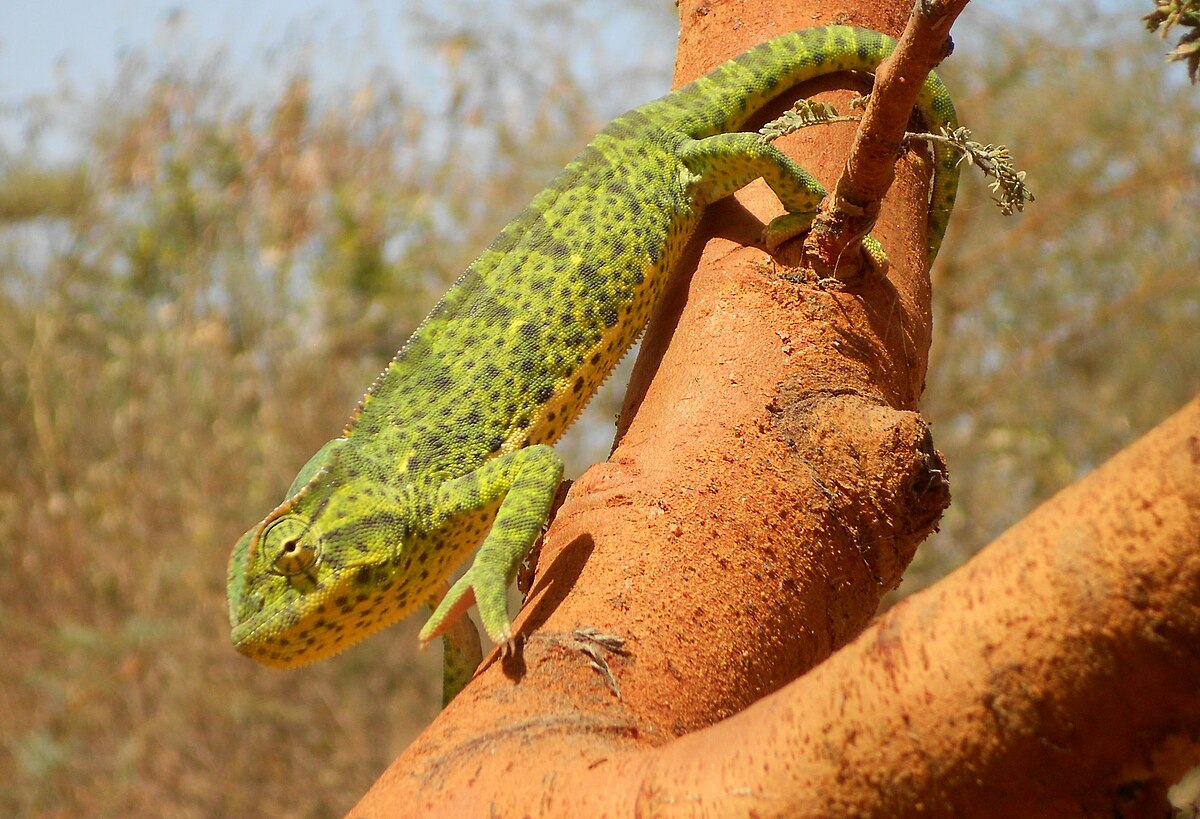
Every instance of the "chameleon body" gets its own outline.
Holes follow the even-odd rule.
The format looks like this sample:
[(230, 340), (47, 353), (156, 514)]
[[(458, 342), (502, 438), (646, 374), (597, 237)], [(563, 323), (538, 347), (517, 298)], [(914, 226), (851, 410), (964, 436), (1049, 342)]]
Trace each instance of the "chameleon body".
[[(786, 238), (806, 230), (825, 191), (806, 172), (758, 135), (737, 130), (764, 104), (800, 81), (842, 70), (872, 71), (893, 48), (893, 41), (875, 31), (836, 26), (797, 31), (768, 41), (661, 99), (632, 110), (607, 125), (463, 273), (369, 389), (341, 436), (325, 445), (298, 475), (285, 501), (240, 540), (231, 556), (227, 587), (236, 649), (268, 665), (292, 666), (324, 658), (444, 594), (448, 576), (479, 546), (473, 565), (445, 594), (419, 637), (424, 644), (441, 633), (474, 602), (490, 639), (505, 645), (512, 638), (505, 593), (525, 552), (539, 535), (562, 475), (562, 461), (549, 445), (559, 438), (641, 331), (705, 206), (762, 176), (789, 212), (768, 226), (768, 237)], [(942, 239), (958, 183), (955, 157), (936, 147), (928, 228), (928, 256), (931, 263)], [(938, 77), (929, 74), (918, 105), (930, 129), (956, 125), (953, 107)]]

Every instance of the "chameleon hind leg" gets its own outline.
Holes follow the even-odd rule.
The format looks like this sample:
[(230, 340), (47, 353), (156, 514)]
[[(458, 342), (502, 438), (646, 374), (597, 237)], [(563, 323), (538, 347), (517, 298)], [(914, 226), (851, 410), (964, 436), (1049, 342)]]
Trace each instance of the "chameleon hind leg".
[[(446, 707), (461, 691), (472, 678), (482, 659), (482, 648), (478, 631), (469, 617), (460, 616), (449, 623), (442, 634), (443, 650), (443, 677), (442, 708)], [(449, 588), (449, 583), (443, 583), (439, 594), (430, 600), (428, 605), (431, 610), (436, 610), (439, 599), (445, 596)]]
[(445, 483), (438, 489), (436, 514), (445, 521), (476, 515), (483, 521), (499, 501), (494, 521), (471, 566), (445, 595), (418, 636), (423, 646), (442, 633), (473, 603), (477, 605), (484, 630), (494, 642), (506, 646), (513, 637), (507, 610), (507, 589), (514, 579), (522, 559), (541, 532), (562, 476), (563, 463), (559, 455), (548, 445), (536, 445), (523, 448), (487, 461), (473, 472)]
[[(764, 243), (772, 251), (786, 241), (809, 231), (819, 206), (827, 191), (811, 174), (758, 134), (747, 132), (732, 132), (686, 142), (677, 149), (677, 156), (698, 179), (692, 190), (700, 204), (708, 204), (733, 193), (755, 179), (762, 177), (788, 212), (770, 221), (764, 232)], [(863, 238), (863, 246), (871, 263), (882, 269), (886, 264), (886, 256), (878, 242), (871, 235)]]

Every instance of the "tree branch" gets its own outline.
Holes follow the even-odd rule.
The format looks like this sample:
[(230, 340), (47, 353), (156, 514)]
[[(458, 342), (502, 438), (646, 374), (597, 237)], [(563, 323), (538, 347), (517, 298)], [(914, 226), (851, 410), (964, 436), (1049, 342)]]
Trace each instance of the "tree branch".
[[(1200, 666), (1200, 401), (1193, 404), (1079, 485), (1061, 494), (950, 578), (892, 610), (852, 643), (945, 504), (944, 473), (922, 422), (910, 411), (923, 384), (929, 336), (928, 288), (920, 242), (910, 239), (888, 278), (868, 280), (854, 294), (800, 287), (748, 245), (779, 204), (752, 186), (733, 203), (713, 208), (708, 226), (726, 235), (691, 247), (695, 277), (674, 279), (653, 318), (632, 383), (614, 456), (577, 480), (546, 538), (532, 590), (515, 626), (527, 639), (515, 658), (491, 663), (375, 784), (353, 816), (437, 815), (890, 815), (1092, 815), (1160, 808), (1164, 787), (1199, 757), (1200, 703), (1193, 688)], [(920, 177), (901, 162), (901, 181), (885, 199), (881, 232), (925, 224)], [(742, 5), (683, 6), (686, 42), (693, 23), (717, 30), (733, 18), (755, 37), (798, 22), (749, 20)], [(803, 161), (820, 178), (842, 162), (826, 134), (805, 147)], [(725, 57), (748, 43), (726, 40), (708, 44)]]
[(1200, 760), (1200, 649), (1200, 399), (1194, 401), (1086, 478), (1050, 500), (948, 578), (890, 610), (853, 643), (793, 685), (720, 725), (679, 740), (656, 755), (650, 775), (638, 781), (645, 815), (871, 816), (1167, 816), (1166, 789)]
[[(587, 471), (572, 487), (546, 537), (532, 589), (515, 627), (527, 640), (511, 663), (491, 656), (475, 679), (363, 798), (356, 814), (466, 815), (550, 812), (549, 792), (562, 788), (563, 799), (606, 799), (615, 756), (637, 755), (729, 717), (784, 686), (861, 632), (949, 500), (942, 463), (913, 407), (923, 385), (930, 336), (929, 289), (921, 237), (909, 235), (928, 215), (920, 162), (904, 162), (903, 179), (884, 205), (899, 260), (888, 279), (868, 282), (855, 293), (829, 292), (795, 282), (753, 246), (780, 203), (760, 182), (710, 210), (699, 236), (721, 231), (722, 238), (694, 242), (650, 322), (623, 411), (619, 442), (610, 460)], [(682, 6), (683, 40), (705, 59), (680, 55), (680, 82), (767, 37), (819, 21), (817, 5), (687, 3)], [(789, 136), (775, 143), (827, 181), (844, 162), (851, 128)], [(581, 626), (625, 639), (621, 653), (602, 650), (581, 637)], [(572, 759), (594, 767), (593, 794), (579, 793)], [(637, 798), (634, 780), (621, 780), (618, 799)], [(887, 22), (879, 13), (855, 22), (879, 29)]]
[[(872, 230), (878, 217), (881, 201), (894, 182), (896, 158), (901, 155), (904, 136), (924, 79), (950, 52), (949, 29), (968, 0), (918, 0), (894, 52), (876, 71), (874, 86), (844, 169), (804, 242), (804, 262), (823, 276), (836, 276), (839, 260), (849, 259), (845, 251)], [(847, 282), (857, 279), (847, 272), (840, 277)]]

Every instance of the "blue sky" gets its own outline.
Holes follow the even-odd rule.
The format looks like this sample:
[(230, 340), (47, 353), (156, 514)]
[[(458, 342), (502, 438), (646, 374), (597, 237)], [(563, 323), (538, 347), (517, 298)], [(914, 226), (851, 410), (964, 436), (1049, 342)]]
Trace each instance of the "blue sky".
[[(174, 9), (186, 12), (183, 34), (199, 44), (225, 43), (237, 59), (247, 59), (262, 48), (287, 42), (289, 37), (307, 38), (317, 31), (325, 44), (361, 42), (363, 30), (382, 37), (402, 29), (403, 4), (394, 0), (260, 0), (251, 3), (244, 0), (69, 0), (2, 0), (4, 22), (0, 29), (0, 100), (10, 101), (54, 89), (56, 75), (64, 68), (83, 91), (97, 78), (112, 78), (118, 57), (125, 50), (151, 45), (161, 36)], [(975, 12), (1018, 16), (1020, 7), (1034, 5), (1033, 0), (981, 0), (967, 9), (968, 20)]]
[(343, 33), (356, 33), (380, 3), (354, 2), (337, 4), (324, 0), (272, 0), (252, 3), (215, 0), (201, 3), (172, 0), (64, 0), (49, 4), (42, 0), (4, 0), (4, 24), (0, 29), (0, 96), (9, 99), (52, 90), (63, 59), (73, 78), (86, 88), (88, 77), (111, 77), (118, 59), (124, 51), (152, 44), (161, 37), (175, 10), (186, 11), (185, 34), (202, 43), (226, 42), (234, 53), (245, 56), (264, 43), (279, 42), (290, 29), (299, 25), (317, 29), (341, 29)]
[(378, 38), (391, 32), (398, 43), (403, 29), (401, 4), (392, 0), (354, 0), (345, 3), (328, 0), (260, 0), (256, 3), (233, 0), (63, 0), (50, 4), (42, 0), (2, 0), (4, 24), (0, 27), (0, 101), (6, 103), (53, 91), (64, 77), (85, 94), (111, 83), (122, 55), (137, 49), (153, 49), (169, 40), (192, 47), (201, 55), (224, 46), (235, 65), (258, 68), (285, 44), (290, 54), (304, 47), (318, 58), (347, 63), (352, 70), (356, 48), (366, 40), (389, 47)]
[[(170, 42), (176, 49), (203, 56), (225, 47), (233, 76), (246, 75), (249, 88), (266, 66), (302, 53), (314, 69), (315, 79), (354, 84), (384, 55), (398, 76), (411, 76), (422, 68), (405, 60), (404, 34), (413, 6), (429, 5), (396, 0), (139, 0), (0, 0), (0, 152), (18, 145), (19, 121), (13, 114), (14, 103), (54, 91), (64, 79), (85, 99), (112, 85), (122, 54), (138, 50), (161, 54), (154, 47)], [(672, 48), (673, 42), (661, 43), (662, 28), (646, 21), (669, 22), (669, 11), (642, 17), (629, 9), (654, 5), (643, 0), (617, 4), (609, 0), (578, 0), (575, 13), (598, 24), (588, 29), (591, 38), (605, 38), (613, 54)], [(957, 24), (961, 35), (969, 26), (983, 33), (997, 25), (1017, 27), (1028, 12), (1070, 0), (976, 0)], [(505, 6), (517, 5), (513, 0), (463, 0), (446, 6), (456, 14), (470, 14), (473, 7), (485, 3), (487, 14), (502, 14)], [(1151, 0), (1141, 0), (1131, 7), (1124, 0), (1098, 0), (1102, 8), (1130, 7), (1131, 25)], [(665, 53), (654, 65), (670, 66), (670, 55)], [(645, 100), (629, 99), (620, 108)], [(660, 0), (663, 9), (669, 9), (668, 0)]]
[[(302, 60), (317, 86), (356, 87), (383, 61), (394, 75), (412, 80), (426, 70), (405, 35), (415, 29), (413, 8), (451, 23), (470, 14), (497, 19), (510, 28), (520, 28), (523, 0), (462, 0), (440, 6), (407, 0), (181, 0), (0, 0), (0, 157), (21, 144), (22, 117), (15, 112), (17, 104), (68, 86), (76, 99), (87, 100), (112, 87), (123, 56), (136, 51), (160, 59), (170, 55), (210, 56), (219, 49), (225, 54), (225, 75), (246, 79), (242, 87), (252, 92), (266, 77), (281, 82), (291, 61)], [(578, 49), (578, 71), (596, 70), (586, 57), (608, 47), (631, 63), (650, 63), (666, 77), (672, 54), (660, 50), (663, 27), (646, 21), (671, 24), (670, 1), (614, 3), (610, 0), (576, 0), (569, 15), (590, 34)], [(40, 142), (41, 151), (59, 156), (65, 146), (60, 135)], [(553, 32), (555, 21), (548, 16), (537, 24)], [(645, 100), (629, 100), (612, 111), (614, 115), (628, 105)], [(503, 32), (497, 31), (497, 43), (504, 43)]]

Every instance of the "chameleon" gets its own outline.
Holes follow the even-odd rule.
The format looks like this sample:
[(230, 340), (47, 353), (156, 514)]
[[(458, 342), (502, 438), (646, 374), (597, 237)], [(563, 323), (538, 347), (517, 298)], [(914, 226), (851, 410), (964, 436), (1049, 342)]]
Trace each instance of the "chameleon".
[[(427, 604), (435, 609), (418, 636), (423, 646), (448, 630), (473, 603), (488, 637), (505, 649), (513, 643), (505, 593), (527, 551), (542, 531), (564, 467), (553, 446), (640, 333), (706, 206), (761, 176), (787, 211), (765, 227), (768, 248), (808, 231), (825, 189), (761, 135), (740, 130), (767, 102), (800, 82), (837, 71), (873, 71), (896, 45), (888, 36), (866, 29), (832, 25), (785, 34), (744, 52), (687, 85), (612, 120), (530, 203), (459, 277), (369, 388), (340, 435), (324, 445), (300, 471), (283, 501), (239, 540), (231, 555), (227, 578), (232, 641), (239, 652), (269, 666), (293, 667), (328, 657)], [(947, 148), (935, 143), (927, 231), (928, 263), (938, 254), (957, 189), (958, 164)], [(930, 130), (956, 127), (955, 109), (941, 80), (931, 72), (924, 82), (917, 106)], [(472, 564), (452, 586), (447, 581), (477, 548)]]

